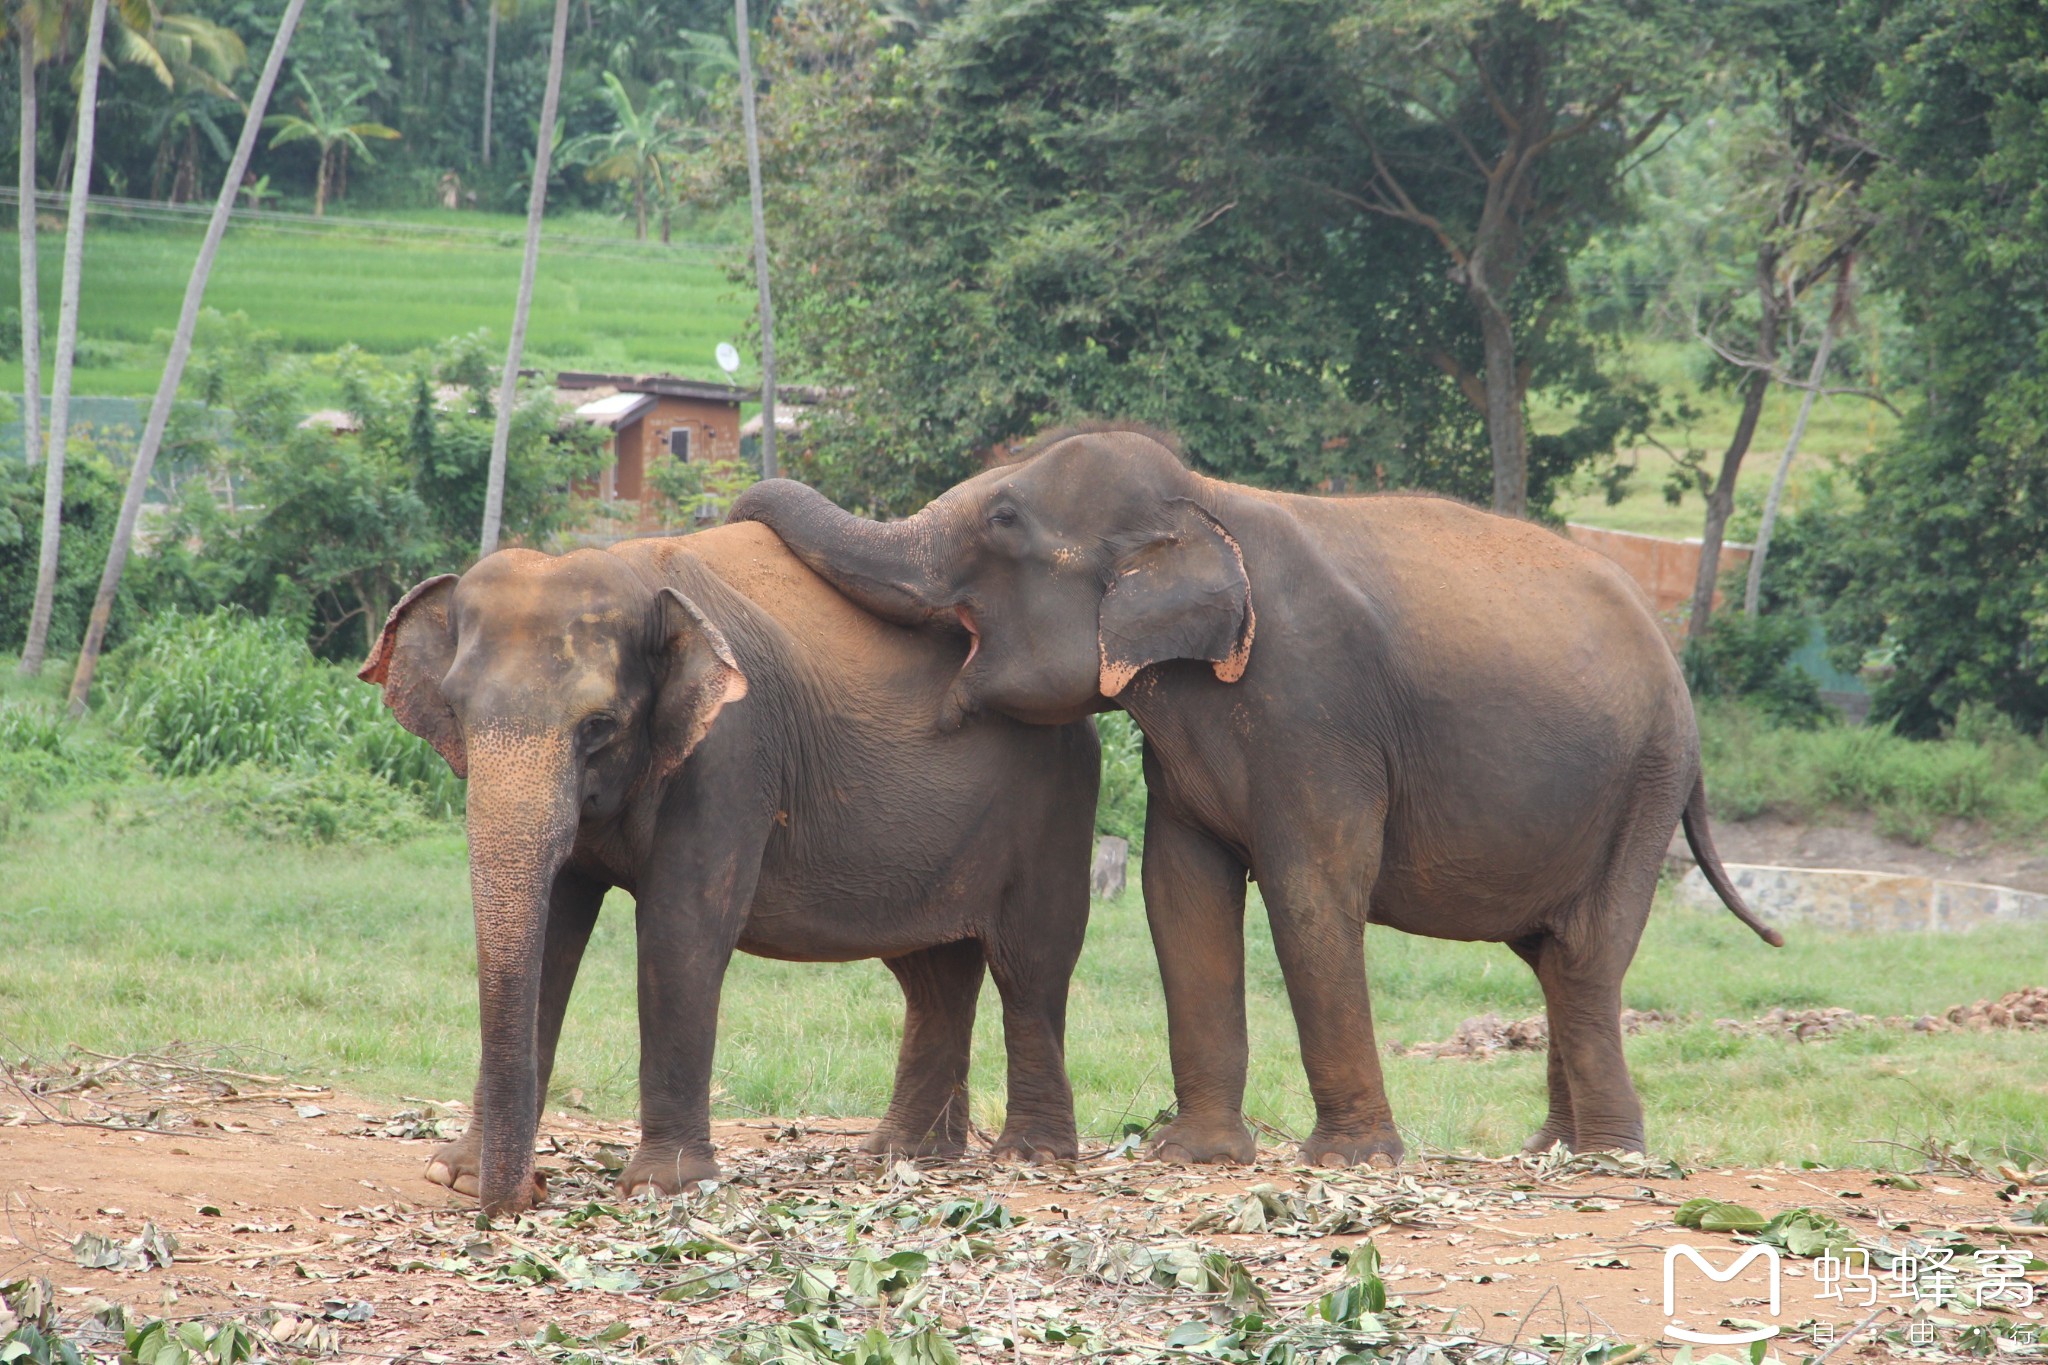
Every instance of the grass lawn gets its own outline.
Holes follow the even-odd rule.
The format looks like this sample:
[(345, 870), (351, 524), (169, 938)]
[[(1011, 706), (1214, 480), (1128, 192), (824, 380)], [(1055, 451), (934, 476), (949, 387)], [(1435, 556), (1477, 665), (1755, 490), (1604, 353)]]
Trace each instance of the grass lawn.
[[(238, 222), (229, 230), (209, 285), (208, 307), (245, 314), (299, 351), (328, 351), (351, 344), (380, 355), (402, 353), (483, 327), (506, 337), (520, 268), (523, 220), (509, 215), (416, 213), (316, 228)], [(582, 215), (551, 223), (543, 245), (526, 360), (534, 366), (671, 372), (718, 379), (713, 350), (719, 341), (740, 341), (751, 298), (725, 276), (736, 249), (716, 244), (640, 244), (611, 219)], [(202, 230), (201, 224), (137, 222), (97, 213), (87, 240), (81, 301), (81, 394), (143, 397), (154, 391), (162, 363), (156, 334), (173, 326)], [(38, 245), (45, 327), (53, 330), (60, 285), (62, 234), (44, 233)], [(12, 234), (0, 250), (0, 307), (18, 306), (17, 260)], [(19, 361), (0, 365), (0, 392), (20, 389)]]
[[(0, 843), (0, 1046), (10, 1055), (50, 1055), (73, 1043), (115, 1053), (185, 1040), (264, 1049), (264, 1058), (375, 1099), (467, 1097), (476, 1054), (474, 958), (462, 837), (453, 827), (394, 846), (348, 848), (248, 841), (206, 827), (141, 783), (28, 818)], [(2048, 1067), (2037, 1034), (1927, 1035), (1876, 1029), (1814, 1044), (1734, 1036), (1713, 1027), (1716, 1017), (1750, 1018), (1773, 1006), (1844, 1005), (1871, 1014), (1920, 1014), (2040, 982), (2038, 930), (2018, 928), (1950, 937), (1833, 937), (1803, 932), (1775, 953), (1726, 915), (1691, 912), (1661, 904), (1625, 991), (1629, 1005), (1681, 1012), (1688, 1025), (1630, 1039), (1629, 1052), (1649, 1114), (1652, 1146), (1687, 1160), (1885, 1163), (1897, 1150), (1864, 1142), (1941, 1140), (2048, 1150)], [(878, 1114), (885, 1103), (901, 1014), (894, 982), (877, 963), (817, 967), (740, 958), (727, 981), (718, 1054), (719, 1109), (726, 1114)], [(1171, 1100), (1161, 997), (1136, 889), (1097, 911), (1072, 995), (1070, 1062), (1084, 1128), (1101, 1136)], [(1515, 1017), (1541, 1008), (1533, 977), (1501, 946), (1434, 942), (1375, 929), (1368, 944), (1381, 1038), (1414, 1042), (1447, 1037), (1460, 1019), (1489, 1010)], [(1479, 1062), (1390, 1057), (1386, 1068), (1397, 1114), (1414, 1142), (1497, 1154), (1514, 1148), (1538, 1122), (1543, 1061), (1532, 1053)], [(555, 1092), (607, 1115), (631, 1115), (635, 1105), (630, 902), (616, 892), (594, 938), (567, 1024)], [(1255, 897), (1248, 928), (1252, 1039), (1251, 1114), (1292, 1133), (1311, 1118), (1278, 969)], [(976, 1040), (976, 1117), (991, 1129), (1001, 1122), (1000, 1012), (990, 988)]]
[[(1730, 390), (1703, 391), (1698, 380), (1701, 345), (1644, 338), (1630, 343), (1626, 366), (1660, 386), (1668, 406), (1683, 400), (1699, 413), (1690, 424), (1669, 424), (1653, 429), (1654, 438), (1672, 450), (1703, 450), (1709, 475), (1718, 475), (1720, 460), (1736, 424), (1740, 406)], [(1612, 506), (1590, 478), (1558, 500), (1563, 519), (1619, 530), (1678, 537), (1699, 537), (1705, 512), (1703, 495), (1690, 490), (1675, 507), (1664, 498), (1663, 485), (1674, 464), (1665, 452), (1653, 446), (1638, 451), (1639, 467), (1625, 499)], [(1896, 426), (1896, 419), (1884, 407), (1863, 398), (1836, 394), (1818, 399), (1788, 479), (1786, 507), (1797, 510), (1817, 476), (1839, 464), (1851, 463), (1883, 441)], [(1796, 416), (1802, 394), (1785, 386), (1770, 392), (1738, 481), (1737, 530), (1754, 526)], [(1562, 428), (1560, 414), (1538, 410), (1530, 414), (1536, 431)]]

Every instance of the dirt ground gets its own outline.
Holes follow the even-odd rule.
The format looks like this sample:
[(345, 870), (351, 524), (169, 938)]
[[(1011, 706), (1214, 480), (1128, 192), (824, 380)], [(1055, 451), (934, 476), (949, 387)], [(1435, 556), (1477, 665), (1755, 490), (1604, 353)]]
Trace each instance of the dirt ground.
[[(553, 1197), (535, 1216), (480, 1228), (473, 1204), (423, 1179), (429, 1152), (464, 1121), (459, 1104), (392, 1113), (327, 1091), (176, 1062), (152, 1069), (111, 1067), (91, 1084), (15, 1071), (0, 1095), (0, 1283), (47, 1277), (59, 1325), (91, 1344), (90, 1314), (118, 1302), (135, 1322), (155, 1318), (245, 1322), (271, 1357), (370, 1356), (441, 1362), (504, 1358), (654, 1359), (697, 1343), (716, 1352), (805, 1312), (845, 1330), (901, 1335), (923, 1322), (965, 1360), (1223, 1353), (1233, 1322), (1295, 1323), (1304, 1343), (1333, 1339), (1324, 1308), (1357, 1270), (1331, 1255), (1373, 1242), (1390, 1302), (1346, 1338), (1439, 1348), (1443, 1360), (1574, 1361), (1591, 1338), (1640, 1347), (1593, 1356), (1595, 1364), (1670, 1356), (1676, 1345), (1662, 1301), (1664, 1249), (1683, 1241), (1722, 1267), (1743, 1247), (1734, 1234), (1676, 1227), (1673, 1213), (1701, 1196), (1743, 1205), (1767, 1217), (1801, 1207), (1840, 1221), (1865, 1247), (1951, 1251), (1962, 1302), (1934, 1308), (1893, 1268), (1828, 1299), (1814, 1259), (1784, 1254), (1779, 1313), (1769, 1316), (1761, 1262), (1724, 1285), (1679, 1262), (1677, 1321), (1711, 1333), (1733, 1318), (1779, 1327), (1769, 1350), (1784, 1360), (2036, 1354), (2044, 1303), (2011, 1301), (1996, 1318), (1970, 1303), (1978, 1249), (2048, 1250), (2048, 1229), (2028, 1220), (2048, 1195), (2048, 1175), (1985, 1167), (1949, 1153), (1908, 1181), (1864, 1170), (1736, 1169), (1687, 1172), (1644, 1158), (1415, 1159), (1395, 1170), (1311, 1171), (1293, 1165), (1275, 1141), (1255, 1168), (1185, 1170), (1100, 1146), (1077, 1162), (1021, 1170), (976, 1160), (914, 1165), (856, 1158), (860, 1121), (740, 1121), (716, 1126), (728, 1182), (671, 1205), (610, 1203), (608, 1174), (633, 1131), (558, 1112), (544, 1123), (541, 1163)], [(2048, 1300), (2048, 1265), (2020, 1257), (2027, 1298)], [(922, 1256), (891, 1292), (889, 1255)]]

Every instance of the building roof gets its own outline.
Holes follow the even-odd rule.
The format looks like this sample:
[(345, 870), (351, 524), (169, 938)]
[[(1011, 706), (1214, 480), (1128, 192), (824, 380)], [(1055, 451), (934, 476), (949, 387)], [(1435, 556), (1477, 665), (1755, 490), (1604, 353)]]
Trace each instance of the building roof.
[(615, 430), (633, 421), (656, 403), (656, 396), (647, 393), (613, 392), (584, 402), (575, 409), (575, 415), (580, 419)]
[[(793, 433), (801, 430), (808, 421), (808, 405), (777, 403), (775, 425), (778, 433)], [(761, 414), (757, 413), (740, 426), (739, 431), (740, 437), (759, 436), (763, 429)]]
[[(555, 387), (564, 393), (597, 389), (657, 395), (667, 397), (734, 404), (759, 401), (761, 395), (759, 385), (742, 385), (696, 380), (668, 374), (647, 374), (639, 375), (574, 371), (563, 371), (556, 374)], [(806, 385), (781, 385), (777, 396), (793, 404), (807, 404), (825, 401), (827, 397), (843, 396), (847, 390), (832, 390)]]

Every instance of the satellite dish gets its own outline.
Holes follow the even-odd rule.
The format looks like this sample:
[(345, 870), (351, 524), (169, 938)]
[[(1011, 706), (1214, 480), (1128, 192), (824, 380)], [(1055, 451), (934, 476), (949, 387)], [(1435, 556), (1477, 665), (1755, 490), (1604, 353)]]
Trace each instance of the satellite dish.
[(715, 355), (718, 366), (730, 377), (736, 376), (740, 366), (740, 355), (730, 343), (721, 342), (716, 346)]

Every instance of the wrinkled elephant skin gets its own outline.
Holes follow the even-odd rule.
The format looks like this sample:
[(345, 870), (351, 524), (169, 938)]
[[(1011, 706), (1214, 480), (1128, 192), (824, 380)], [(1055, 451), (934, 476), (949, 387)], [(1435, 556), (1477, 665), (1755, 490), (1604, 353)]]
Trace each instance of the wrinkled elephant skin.
[(1372, 1033), (1363, 950), (1367, 922), (1440, 938), (1505, 942), (1537, 972), (1550, 1018), (1549, 1115), (1530, 1145), (1641, 1149), (1645, 1130), (1618, 1031), (1621, 982), (1641, 934), (1672, 828), (1682, 819), (1702, 866), (1735, 913), (1775, 942), (1737, 898), (1711, 848), (1694, 713), (1683, 679), (1642, 594), (1612, 563), (1539, 527), (1429, 496), (1305, 497), (1235, 486), (1196, 475), (1153, 433), (1115, 425), (1049, 436), (1024, 458), (969, 479), (902, 523), (866, 523), (786, 479), (758, 484), (737, 500), (732, 517), (770, 524), (805, 562), (880, 615), (945, 636), (971, 630), (975, 652), (953, 685), (950, 712), (1057, 723), (1117, 705), (1142, 728), (1150, 797), (1142, 884), (1167, 1000), (1178, 1117), (1155, 1144), (1162, 1157), (1242, 1162), (1255, 1150), (1241, 1114), (1247, 1056), (1242, 922), (1248, 876), (1261, 885), (1318, 1118), (1303, 1153), (1316, 1164), (1389, 1163), (1402, 1155)]
[(435, 1154), (427, 1174), (496, 1212), (518, 1211), (543, 1196), (532, 1153), (569, 991), (606, 890), (622, 887), (636, 899), (642, 1141), (619, 1178), (623, 1192), (672, 1192), (717, 1174), (707, 1110), (722, 976), (734, 949), (801, 962), (883, 958), (905, 992), (906, 1018), (893, 1099), (868, 1151), (949, 1155), (965, 1150), (970, 1036), (984, 971), (1001, 993), (1009, 1064), (1008, 1113), (995, 1155), (1033, 1159), (1072, 1156), (1078, 1145), (1063, 1053), (1066, 991), (1085, 928), (1098, 751), (1091, 724), (1046, 729), (994, 715), (960, 726), (947, 697), (966, 651), (958, 639), (904, 629), (863, 611), (801, 564), (762, 526), (735, 526), (554, 556), (511, 549), (415, 588), (395, 609), (360, 676), (381, 686), (396, 717), (465, 775), (483, 1061), (470, 1131)]

